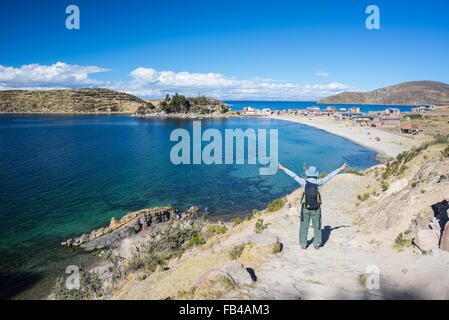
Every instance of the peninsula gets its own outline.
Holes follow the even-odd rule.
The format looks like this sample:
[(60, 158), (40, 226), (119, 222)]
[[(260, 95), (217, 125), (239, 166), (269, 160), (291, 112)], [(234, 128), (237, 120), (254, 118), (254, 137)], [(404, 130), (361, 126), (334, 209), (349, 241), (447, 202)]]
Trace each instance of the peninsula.
[(218, 100), (201, 96), (189, 98), (176, 94), (171, 97), (167, 95), (166, 100), (150, 100), (146, 101), (130, 94), (101, 88), (85, 88), (83, 89), (51, 90), (46, 91), (32, 90), (16, 90), (0, 91), (0, 113), (60, 113), (83, 114), (107, 114), (111, 113), (134, 114), (138, 116), (153, 115), (176, 115), (197, 114), (201, 115), (224, 114), (230, 111), (225, 104)]

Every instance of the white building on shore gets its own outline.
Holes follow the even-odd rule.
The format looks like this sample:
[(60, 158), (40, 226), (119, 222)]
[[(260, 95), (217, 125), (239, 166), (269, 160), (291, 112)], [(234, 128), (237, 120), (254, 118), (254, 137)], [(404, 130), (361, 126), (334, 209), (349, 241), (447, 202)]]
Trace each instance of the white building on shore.
[(245, 107), (242, 111), (243, 114), (246, 115), (269, 115), (273, 114), (273, 113), (270, 108), (263, 108), (262, 110), (254, 108), (255, 107)]
[(436, 109), (435, 105), (431, 104), (418, 104), (420, 105), (416, 105), (412, 108), (411, 112), (416, 113), (421, 113), (432, 112), (436, 111)]

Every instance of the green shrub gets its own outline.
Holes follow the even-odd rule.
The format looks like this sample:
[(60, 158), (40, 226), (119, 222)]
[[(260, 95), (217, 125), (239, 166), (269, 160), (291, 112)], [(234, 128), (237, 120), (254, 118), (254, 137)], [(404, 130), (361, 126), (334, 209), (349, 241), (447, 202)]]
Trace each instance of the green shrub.
[(156, 271), (158, 267), (164, 267), (166, 266), (168, 262), (169, 256), (162, 253), (160, 254), (155, 254), (151, 260), (149, 261), (145, 267), (145, 270), (150, 273)]
[(279, 210), (284, 206), (287, 201), (285, 198), (281, 198), (273, 201), (268, 205), (268, 211), (271, 212), (275, 212)]
[(220, 109), (220, 112), (223, 114), (227, 113), (229, 110), (229, 108), (224, 105), (222, 105)]
[(360, 201), (365, 201), (369, 199), (370, 195), (369, 193), (365, 193), (362, 195), (357, 195), (357, 199)]
[(384, 180), (388, 179), (388, 178), (391, 174), (392, 169), (390, 168), (392, 167), (387, 167), (383, 173), (382, 174), (382, 179)]
[(241, 224), (243, 222), (241, 218), (239, 217), (235, 218), (233, 218), (229, 221), (235, 225)]
[[(413, 239), (411, 238), (405, 238), (403, 233), (401, 232), (396, 238), (394, 243), (393, 246), (396, 250), (401, 251), (406, 247), (411, 247)], [(404, 234), (408, 234), (410, 232), (408, 232)]]
[(441, 144), (448, 143), (449, 141), (449, 134), (437, 134), (434, 138), (432, 142), (434, 144)]
[(426, 192), (423, 188), (421, 191), (422, 195), (423, 194)]
[(423, 118), (421, 114), (411, 114), (410, 113), (409, 118), (413, 120), (416, 119), (421, 119)]
[(188, 248), (201, 245), (205, 243), (206, 242), (204, 238), (202, 233), (196, 235), (189, 239), (189, 240), (186, 244), (186, 248)]
[(358, 281), (361, 286), (366, 287), (366, 284), (367, 278), (365, 274), (359, 274), (358, 279)]
[(414, 188), (416, 187), (418, 183), (416, 182), (412, 182), (411, 187)]
[(280, 253), (282, 250), (282, 245), (279, 240), (279, 237), (277, 237), (277, 241), (276, 242), (272, 244), (272, 253), (275, 254)]
[(400, 162), (406, 157), (408, 153), (407, 151), (403, 151), (403, 152), (397, 155), (396, 160)]
[(226, 233), (227, 229), (227, 227), (223, 225), (224, 226), (215, 225), (213, 225), (208, 227), (205, 233), (205, 236), (208, 238), (218, 234), (222, 234)]
[(387, 191), (389, 187), (389, 184), (385, 182), (384, 181), (381, 185), (381, 190), (383, 191)]
[(261, 233), (264, 229), (268, 228), (269, 224), (265, 224), (263, 219), (258, 219), (255, 225), (255, 232), (257, 233)]
[(363, 173), (363, 172), (360, 171), (354, 168), (348, 167), (346, 168), (345, 169), (345, 173), (354, 174), (361, 176), (365, 175)]
[(229, 254), (229, 255), (232, 260), (236, 260), (236, 259), (240, 258), (241, 255), (247, 244), (246, 243), (242, 243), (242, 244), (237, 245), (232, 248)]
[(66, 286), (66, 279), (63, 277), (57, 279), (54, 289), (55, 299), (58, 300), (89, 300), (95, 298), (101, 297), (103, 293), (102, 290), (102, 283), (97, 273), (93, 272), (89, 272), (81, 270), (80, 275), (80, 289), (68, 289)]
[(151, 233), (148, 241), (142, 245), (138, 252), (130, 259), (129, 264), (135, 270), (143, 268), (150, 272), (155, 271), (158, 266), (164, 266), (169, 259), (181, 256), (187, 248), (204, 243), (205, 241), (203, 237), (202, 231), (204, 224), (204, 220), (194, 217), (190, 217), (179, 221), (172, 219), (168, 222), (166, 226), (162, 227)]

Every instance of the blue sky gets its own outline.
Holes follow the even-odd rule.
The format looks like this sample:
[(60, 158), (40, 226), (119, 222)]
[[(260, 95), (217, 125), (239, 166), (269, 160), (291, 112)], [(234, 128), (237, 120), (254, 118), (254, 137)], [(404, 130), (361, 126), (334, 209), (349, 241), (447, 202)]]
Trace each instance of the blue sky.
[[(386, 1), (299, 1), (233, 1), (196, 0), (182, 1), (62, 0), (16, 1), (0, 2), (0, 25), (2, 45), (0, 52), (0, 89), (42, 89), (84, 87), (105, 87), (128, 92), (144, 97), (156, 98), (169, 93), (179, 92), (189, 95), (206, 94), (220, 98), (277, 99), (315, 99), (338, 92), (349, 90), (370, 90), (404, 81), (427, 80), (449, 82), (449, 0), (411, 1), (394, 0)], [(65, 27), (66, 7), (73, 4), (80, 8), (80, 30), (69, 30)], [(380, 30), (367, 30), (365, 8), (372, 3), (380, 8)]]

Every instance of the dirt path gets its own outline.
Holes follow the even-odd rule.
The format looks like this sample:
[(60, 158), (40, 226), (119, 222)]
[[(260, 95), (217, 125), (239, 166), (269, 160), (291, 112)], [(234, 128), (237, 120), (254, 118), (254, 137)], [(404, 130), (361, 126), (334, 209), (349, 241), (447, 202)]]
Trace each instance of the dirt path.
[[(449, 278), (446, 271), (449, 266), (449, 254), (443, 251), (438, 257), (421, 255), (410, 251), (399, 253), (388, 244), (370, 243), (370, 235), (363, 235), (353, 223), (356, 216), (354, 211), (356, 195), (354, 185), (354, 175), (339, 175), (321, 190), (324, 201), (322, 225), (324, 246), (318, 252), (310, 245), (306, 251), (300, 248), (298, 242), (299, 219), (296, 208), (285, 209), (279, 213), (283, 217), (274, 221), (263, 233), (267, 237), (279, 236), (284, 248), (282, 252), (256, 270), (257, 281), (251, 288), (243, 288), (229, 294), (229, 299), (383, 299), (400, 298), (449, 299)], [(368, 290), (363, 283), (363, 277), (369, 276), (366, 272), (369, 265), (379, 269), (380, 288)], [(313, 236), (313, 228), (309, 228), (309, 243)]]

